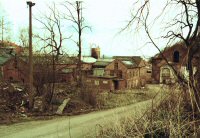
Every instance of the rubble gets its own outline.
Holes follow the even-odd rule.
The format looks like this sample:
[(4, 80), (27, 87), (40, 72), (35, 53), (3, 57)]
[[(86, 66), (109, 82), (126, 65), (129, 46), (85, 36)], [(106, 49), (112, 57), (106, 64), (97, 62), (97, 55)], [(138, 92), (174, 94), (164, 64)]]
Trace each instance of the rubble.
[(24, 87), (17, 84), (8, 83), (2, 82), (0, 82), (0, 112), (18, 112), (21, 106), (24, 106), (24, 103), (26, 103), (26, 98), (25, 98), (27, 94)]
[(64, 100), (62, 104), (58, 107), (56, 114), (58, 115), (62, 115), (63, 111), (67, 104), (70, 100), (70, 98), (68, 98)]

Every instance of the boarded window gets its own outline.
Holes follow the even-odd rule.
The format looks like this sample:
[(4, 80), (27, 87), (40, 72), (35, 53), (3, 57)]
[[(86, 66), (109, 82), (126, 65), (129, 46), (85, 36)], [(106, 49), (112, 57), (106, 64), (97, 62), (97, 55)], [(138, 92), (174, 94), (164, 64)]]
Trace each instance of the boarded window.
[(95, 80), (95, 85), (99, 85), (99, 81), (97, 80)]

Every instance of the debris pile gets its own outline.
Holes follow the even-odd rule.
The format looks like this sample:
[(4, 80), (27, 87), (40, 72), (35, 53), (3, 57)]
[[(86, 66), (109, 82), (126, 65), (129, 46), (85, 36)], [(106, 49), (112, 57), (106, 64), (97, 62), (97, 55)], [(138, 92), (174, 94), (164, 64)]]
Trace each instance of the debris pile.
[(25, 109), (21, 110), (23, 109), (20, 107), (25, 107), (27, 103), (27, 94), (24, 87), (16, 84), (1, 82), (0, 85), (0, 111), (1, 113), (12, 112), (24, 112)]

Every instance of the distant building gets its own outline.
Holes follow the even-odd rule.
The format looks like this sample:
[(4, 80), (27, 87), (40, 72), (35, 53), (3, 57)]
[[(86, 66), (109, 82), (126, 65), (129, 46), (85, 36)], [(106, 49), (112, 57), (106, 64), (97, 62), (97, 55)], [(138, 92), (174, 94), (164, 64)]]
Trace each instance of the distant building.
[(107, 59), (98, 59), (93, 65), (93, 75), (87, 77), (86, 82), (87, 86), (94, 87), (98, 88), (100, 92), (101, 91), (105, 90), (105, 89), (113, 91), (114, 90), (118, 90), (136, 88), (140, 87), (145, 85), (147, 81), (151, 79), (151, 71), (147, 65), (147, 62), (142, 59), (141, 57), (137, 57), (131, 56), (130, 57), (126, 56), (115, 56), (115, 57)]
[(92, 67), (93, 67), (93, 75), (96, 76), (105, 76), (105, 69), (107, 65), (114, 61), (114, 59), (110, 59), (106, 58), (108, 59), (101, 58), (99, 59), (94, 63)]

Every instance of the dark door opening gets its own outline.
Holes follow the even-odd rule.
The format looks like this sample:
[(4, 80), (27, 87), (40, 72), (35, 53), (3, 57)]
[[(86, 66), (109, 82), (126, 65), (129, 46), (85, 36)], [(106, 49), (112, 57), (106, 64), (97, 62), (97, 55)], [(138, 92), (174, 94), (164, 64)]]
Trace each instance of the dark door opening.
[(114, 80), (114, 88), (115, 90), (119, 90), (119, 81)]

